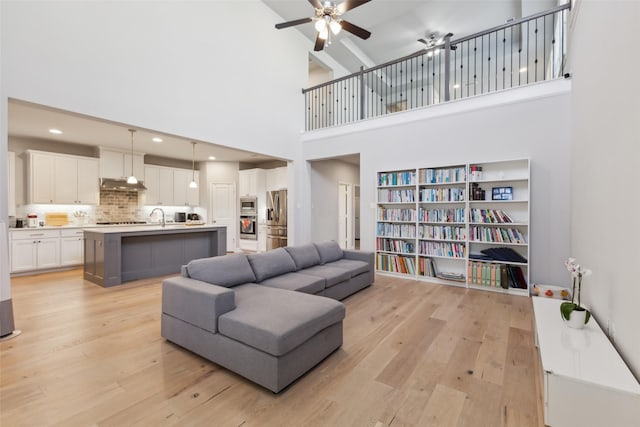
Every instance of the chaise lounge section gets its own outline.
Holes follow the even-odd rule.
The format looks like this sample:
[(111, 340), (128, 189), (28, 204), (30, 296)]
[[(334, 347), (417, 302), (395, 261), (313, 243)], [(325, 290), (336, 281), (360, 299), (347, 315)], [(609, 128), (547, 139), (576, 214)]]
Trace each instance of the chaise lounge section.
[(261, 254), (232, 254), (219, 257), (194, 260), (182, 268), (182, 276), (166, 279), (163, 283), (161, 336), (236, 373), (276, 393), (283, 389), (321, 361), (342, 345), (342, 322), (345, 316), (345, 306), (338, 301), (372, 284), (374, 280), (374, 254), (370, 252), (342, 250), (334, 241), (281, 248)]

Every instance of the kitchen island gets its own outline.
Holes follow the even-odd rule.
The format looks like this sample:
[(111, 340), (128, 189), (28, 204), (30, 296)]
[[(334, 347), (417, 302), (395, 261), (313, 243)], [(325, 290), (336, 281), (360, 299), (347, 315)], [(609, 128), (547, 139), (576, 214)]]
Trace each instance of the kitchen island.
[(157, 226), (135, 226), (96, 228), (84, 229), (84, 279), (105, 287), (118, 285), (124, 282), (145, 278), (160, 276), (180, 272), (181, 267), (193, 259), (224, 255), (226, 251), (226, 227), (214, 226), (195, 226), (174, 225), (165, 227)]

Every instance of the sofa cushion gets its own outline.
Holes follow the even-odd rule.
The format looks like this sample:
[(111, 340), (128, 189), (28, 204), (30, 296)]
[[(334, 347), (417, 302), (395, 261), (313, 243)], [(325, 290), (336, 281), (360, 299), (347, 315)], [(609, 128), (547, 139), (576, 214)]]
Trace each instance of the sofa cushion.
[(285, 289), (313, 294), (323, 291), (325, 287), (325, 279), (315, 276), (307, 275), (297, 272), (291, 272), (262, 281), (260, 284), (264, 286), (268, 286), (276, 288)]
[(363, 261), (357, 260), (341, 259), (336, 261), (326, 264), (327, 266), (336, 267), (348, 270), (352, 278), (360, 274), (364, 273), (368, 273), (370, 269), (369, 263)]
[(333, 241), (326, 241), (328, 242), (314, 243), (320, 257), (320, 263), (323, 264), (341, 259), (343, 256), (343, 252), (337, 242)]
[(320, 277), (325, 279), (325, 289), (336, 285), (351, 278), (349, 270), (343, 268), (333, 267), (330, 265), (317, 265), (300, 271), (300, 273)]
[(310, 243), (305, 245), (295, 246), (288, 246), (284, 248), (289, 254), (294, 261), (297, 270), (298, 270), (320, 264), (321, 263), (320, 256), (314, 244)]
[(237, 285), (256, 281), (256, 277), (246, 255), (242, 254), (230, 254), (228, 255), (192, 260), (187, 264), (186, 269), (188, 276), (194, 279), (225, 287), (232, 287)]
[(275, 356), (280, 356), (286, 354), (329, 326), (342, 321), (345, 315), (345, 308), (343, 304), (329, 298), (253, 284), (241, 285), (235, 289), (236, 309), (221, 315), (218, 320), (219, 332), (228, 337)]
[(269, 278), (290, 272), (296, 271), (296, 266), (292, 258), (284, 248), (279, 248), (267, 252), (256, 254), (250, 254), (247, 257), (255, 275), (256, 281), (260, 282)]

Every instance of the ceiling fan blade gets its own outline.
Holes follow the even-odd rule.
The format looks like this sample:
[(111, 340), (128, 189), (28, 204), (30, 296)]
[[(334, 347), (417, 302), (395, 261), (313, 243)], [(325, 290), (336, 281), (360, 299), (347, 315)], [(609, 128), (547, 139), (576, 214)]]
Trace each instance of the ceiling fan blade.
[(319, 51), (323, 50), (325, 44), (325, 40), (320, 38), (320, 33), (318, 33), (316, 37), (315, 45), (314, 47), (314, 51)]
[(319, 0), (308, 0), (311, 5), (316, 9), (319, 9), (323, 8), (322, 2)]
[(344, 2), (337, 6), (337, 8), (340, 14), (342, 14), (349, 10), (353, 9), (367, 3), (372, 0), (345, 0)]
[(300, 19), (277, 24), (275, 26), (276, 29), (281, 29), (293, 26), (307, 23), (312, 22), (312, 18), (304, 18)]
[(339, 23), (340, 25), (344, 30), (349, 32), (365, 40), (369, 38), (372, 34), (368, 31), (345, 20), (341, 20)]

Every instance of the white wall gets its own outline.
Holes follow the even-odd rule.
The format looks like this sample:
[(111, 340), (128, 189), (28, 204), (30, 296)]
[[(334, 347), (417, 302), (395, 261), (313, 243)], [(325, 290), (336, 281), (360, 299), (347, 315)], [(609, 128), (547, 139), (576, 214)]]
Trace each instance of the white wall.
[[(573, 79), (572, 102), (571, 253), (582, 265), (593, 270), (593, 275), (584, 280), (582, 299), (592, 310), (603, 330), (612, 329), (610, 337), (638, 378), (640, 378), (640, 276), (637, 271), (640, 260), (640, 228), (636, 223), (640, 209), (638, 174), (640, 170), (640, 81), (637, 74), (640, 64), (638, 55), (630, 54), (629, 47), (637, 45), (640, 40), (637, 29), (640, 21), (640, 3), (625, 1), (584, 1), (574, 11), (575, 25), (571, 34), (570, 63)], [(602, 34), (613, 34), (614, 43)]]
[[(560, 80), (448, 104), (389, 116), (385, 118), (342, 127), (323, 132), (314, 132), (304, 136), (303, 157), (309, 160), (360, 152), (361, 216), (361, 248), (371, 250), (375, 249), (375, 187), (377, 171), (530, 157), (531, 161), (531, 231), (530, 242), (531, 280), (535, 283), (554, 283), (568, 285), (563, 263), (569, 252), (569, 106), (570, 81)], [(314, 218), (313, 212), (308, 212), (300, 218)]]
[(303, 101), (299, 90), (307, 84), (307, 72), (309, 41), (296, 31), (276, 31), (273, 26), (280, 18), (258, 0), (230, 1), (169, 1), (168, 2), (110, 1), (75, 2), (63, 1), (3, 1), (1, 6), (2, 18), (2, 83), (6, 96), (114, 121), (234, 147), (289, 158), (303, 124)]
[(336, 160), (321, 160), (310, 163), (310, 190), (311, 202), (310, 241), (339, 240), (338, 219), (338, 183), (360, 184), (359, 166)]

